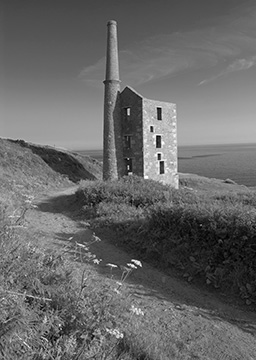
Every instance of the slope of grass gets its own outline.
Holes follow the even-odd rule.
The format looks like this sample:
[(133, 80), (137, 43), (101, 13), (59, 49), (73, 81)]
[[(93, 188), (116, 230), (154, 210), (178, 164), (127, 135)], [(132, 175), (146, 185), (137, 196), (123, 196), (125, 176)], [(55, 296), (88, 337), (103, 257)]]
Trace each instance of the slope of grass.
[(101, 177), (101, 164), (89, 157), (84, 157), (68, 152), (64, 152), (48, 147), (40, 146), (29, 144), (23, 141), (16, 141), (4, 139), (0, 139), (0, 186), (1, 202), (10, 207), (16, 207), (15, 203), (23, 204), (27, 196), (33, 196), (46, 189), (71, 186), (79, 180), (84, 179), (93, 179)]
[(102, 167), (101, 163), (94, 159), (88, 156), (83, 156), (76, 153), (61, 149), (57, 149), (53, 147), (47, 146), (42, 146), (34, 144), (28, 143), (22, 140), (10, 140), (13, 142), (25, 148), (30, 149), (33, 153), (37, 155), (51, 168), (56, 172), (67, 176), (69, 180), (76, 183), (83, 179), (87, 179), (92, 180), (100, 179), (102, 175)]
[[(78, 191), (77, 195), (84, 204), (85, 214), (93, 218), (94, 226), (107, 226), (119, 232), (120, 240), (136, 251), (143, 259), (152, 261), (166, 270), (170, 267), (174, 267), (180, 270), (189, 281), (200, 279), (210, 286), (221, 289), (228, 292), (232, 291), (242, 298), (247, 304), (256, 303), (256, 192), (240, 186), (234, 188), (232, 184), (225, 184), (221, 188), (221, 181), (207, 179), (208, 191), (201, 190), (205, 188), (197, 182), (198, 189), (194, 190), (186, 185), (178, 190), (172, 189), (158, 183), (134, 177), (128, 177), (119, 181), (106, 183), (100, 182), (87, 184)], [(229, 186), (229, 192), (225, 186)], [(201, 182), (206, 185), (202, 178)]]

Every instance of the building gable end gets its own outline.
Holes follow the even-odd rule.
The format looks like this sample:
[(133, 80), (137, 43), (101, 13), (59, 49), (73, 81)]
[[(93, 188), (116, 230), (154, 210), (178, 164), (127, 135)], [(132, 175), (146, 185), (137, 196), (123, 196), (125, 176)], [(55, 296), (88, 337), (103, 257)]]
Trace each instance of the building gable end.
[(121, 99), (122, 98), (129, 95), (130, 96), (132, 95), (140, 98), (143, 99), (143, 96), (141, 95), (132, 88), (128, 86), (126, 86), (123, 91), (122, 91), (120, 95), (121, 95)]

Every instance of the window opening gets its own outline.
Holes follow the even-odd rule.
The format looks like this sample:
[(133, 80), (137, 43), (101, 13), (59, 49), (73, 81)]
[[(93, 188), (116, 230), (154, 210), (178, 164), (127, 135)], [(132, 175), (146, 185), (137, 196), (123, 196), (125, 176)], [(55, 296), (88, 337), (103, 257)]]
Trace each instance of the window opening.
[(162, 108), (161, 107), (157, 107), (157, 120), (162, 120)]
[(164, 161), (160, 161), (159, 164), (159, 170), (160, 174), (164, 174), (165, 172), (165, 166)]
[(132, 174), (133, 169), (132, 168), (132, 164), (133, 166), (132, 162), (132, 158), (125, 158), (125, 163), (126, 175), (128, 175)]
[(127, 136), (124, 136), (125, 143), (125, 147), (126, 149), (130, 149), (131, 147), (131, 136), (129, 135), (125, 135)]
[(154, 127), (152, 126), (150, 126), (150, 132), (154, 132)]
[(129, 120), (131, 113), (131, 108), (129, 107), (125, 107), (127, 108), (124, 108), (125, 119), (128, 120)]
[(161, 153), (158, 153), (157, 156), (157, 160), (161, 160)]
[(158, 135), (156, 137), (156, 148), (161, 148), (162, 144), (161, 143), (161, 137), (162, 136)]

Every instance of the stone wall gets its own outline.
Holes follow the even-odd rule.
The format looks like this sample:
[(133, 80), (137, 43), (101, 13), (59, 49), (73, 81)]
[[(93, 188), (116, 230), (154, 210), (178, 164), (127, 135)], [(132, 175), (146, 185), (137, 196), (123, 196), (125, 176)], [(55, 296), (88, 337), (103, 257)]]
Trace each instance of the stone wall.
[[(150, 178), (171, 185), (176, 188), (178, 188), (177, 159), (177, 139), (176, 116), (176, 105), (171, 103), (164, 102), (146, 99), (144, 97), (143, 102), (143, 134), (144, 172), (144, 178)], [(156, 137), (161, 136), (161, 148), (156, 148)], [(161, 109), (161, 120), (158, 120), (157, 108)], [(160, 175), (160, 162), (164, 162), (162, 164), (164, 168), (162, 169), (163, 173)]]
[[(121, 94), (121, 100), (122, 122), (123, 146), (123, 154), (124, 158), (132, 159), (132, 173), (139, 176), (143, 176), (143, 135), (142, 128), (143, 130), (142, 121), (142, 97), (138, 94), (131, 90), (127, 86)], [(130, 147), (131, 148), (127, 147), (127, 142), (124, 138), (130, 135)], [(130, 114), (127, 113), (129, 107)], [(127, 173), (126, 169), (124, 175), (126, 175)]]
[[(157, 180), (172, 186), (178, 189), (177, 158), (177, 139), (176, 116), (176, 105), (171, 103), (164, 102), (146, 99), (128, 86), (122, 92), (120, 96), (121, 100), (121, 114), (123, 147), (123, 157), (127, 161), (123, 175), (125, 175), (129, 172), (145, 178)], [(161, 147), (157, 148), (156, 144), (157, 140), (157, 136), (161, 138)]]

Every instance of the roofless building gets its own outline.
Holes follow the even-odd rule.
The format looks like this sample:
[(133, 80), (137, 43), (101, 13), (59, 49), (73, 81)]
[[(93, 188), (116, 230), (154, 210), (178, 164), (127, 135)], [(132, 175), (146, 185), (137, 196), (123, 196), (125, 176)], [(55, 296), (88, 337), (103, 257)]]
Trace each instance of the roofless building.
[(117, 35), (117, 23), (112, 19), (108, 24), (106, 67), (104, 107), (104, 135), (103, 158), (103, 180), (111, 180), (119, 178), (125, 175), (135, 174), (146, 179), (153, 179), (172, 186), (178, 189), (177, 158), (177, 148), (176, 105), (171, 103), (147, 99), (128, 86), (120, 93), (120, 86), (118, 56)]

